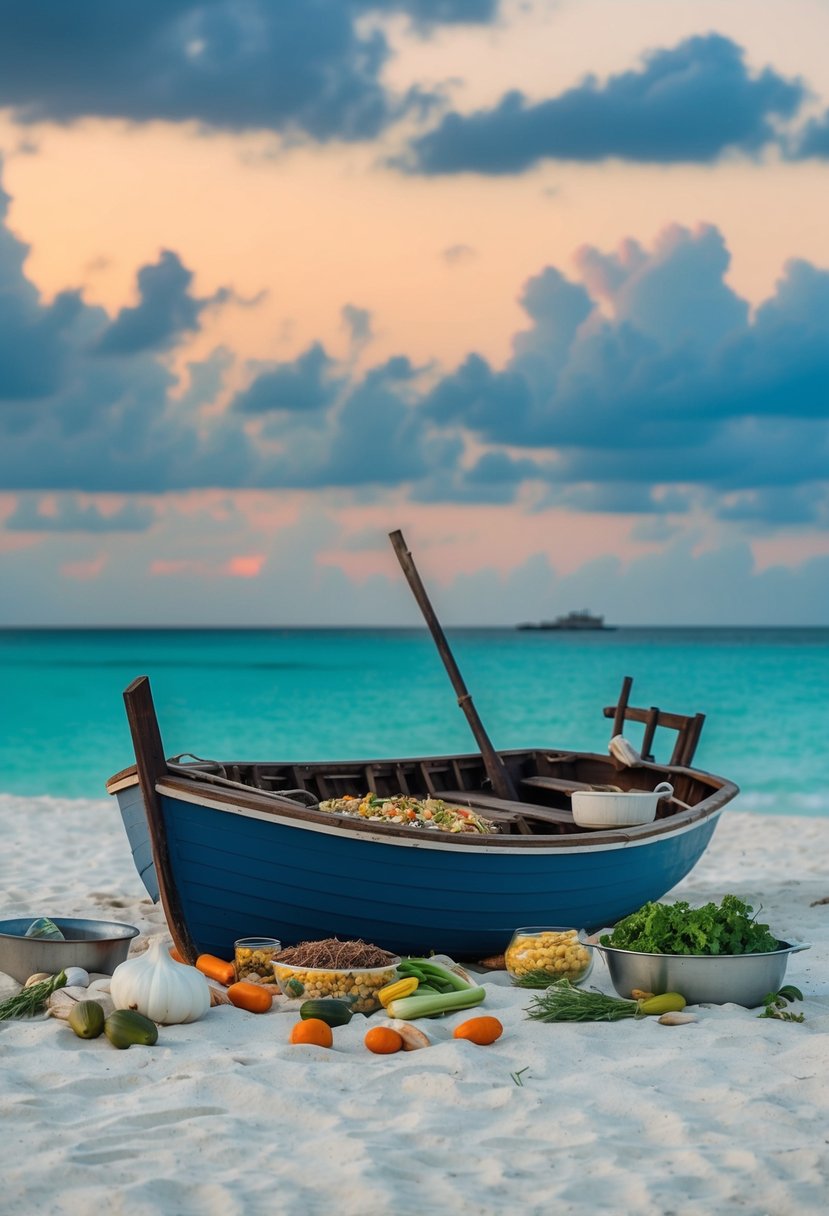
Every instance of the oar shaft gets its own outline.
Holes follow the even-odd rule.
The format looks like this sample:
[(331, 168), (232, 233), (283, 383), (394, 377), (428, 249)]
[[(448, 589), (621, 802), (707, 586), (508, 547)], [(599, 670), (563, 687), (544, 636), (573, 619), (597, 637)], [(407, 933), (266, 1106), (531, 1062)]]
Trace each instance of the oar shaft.
[(494, 749), (472, 700), (407, 546), (401, 532), (397, 530), (389, 534), (391, 542), (403, 571), (434, 640), (457, 696), (458, 703), (465, 715), (478, 745), (494, 792), (500, 797), (511, 800), (518, 800), (511, 778), (502, 760)]

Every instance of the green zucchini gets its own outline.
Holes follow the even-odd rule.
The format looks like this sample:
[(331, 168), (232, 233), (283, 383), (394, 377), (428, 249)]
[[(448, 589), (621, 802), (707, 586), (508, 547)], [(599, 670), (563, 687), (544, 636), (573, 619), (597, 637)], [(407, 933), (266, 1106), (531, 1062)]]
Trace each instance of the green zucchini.
[(299, 1010), (300, 1018), (304, 1020), (312, 1018), (321, 1020), (331, 1027), (346, 1025), (350, 1022), (352, 1015), (351, 1007), (344, 1001), (333, 998), (326, 999), (311, 999), (304, 1001)]
[(158, 1041), (158, 1030), (156, 1024), (148, 1018), (134, 1010), (116, 1010), (107, 1017), (104, 1024), (104, 1033), (115, 1048), (126, 1049), (134, 1044), (152, 1046)]
[(84, 1039), (91, 1039), (99, 1037), (104, 1030), (105, 1022), (105, 1015), (102, 1006), (96, 1001), (90, 999), (78, 1002), (71, 1011), (68, 1018), (69, 1025), (77, 1036)]

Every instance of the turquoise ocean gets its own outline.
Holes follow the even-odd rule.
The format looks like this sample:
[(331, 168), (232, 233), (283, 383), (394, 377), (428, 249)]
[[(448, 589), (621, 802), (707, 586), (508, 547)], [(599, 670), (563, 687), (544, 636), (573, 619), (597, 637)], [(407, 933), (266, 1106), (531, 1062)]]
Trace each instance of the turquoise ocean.
[[(121, 692), (136, 675), (150, 676), (167, 755), (194, 751), (201, 757), (248, 760), (376, 758), (476, 750), (431, 637), (425, 629), (145, 629), (0, 630), (0, 793), (65, 798), (103, 797), (106, 778), (133, 761)], [(829, 629), (629, 628), (586, 634), (472, 628), (447, 630), (447, 638), (495, 747), (546, 746), (605, 751), (611, 727), (601, 708), (615, 703), (624, 675), (634, 677), (632, 704), (707, 715), (696, 765), (736, 781), (742, 790), (732, 807), (759, 813), (829, 815)], [(668, 760), (674, 735), (656, 733), (655, 758)], [(625, 732), (635, 745), (642, 730), (630, 724)]]

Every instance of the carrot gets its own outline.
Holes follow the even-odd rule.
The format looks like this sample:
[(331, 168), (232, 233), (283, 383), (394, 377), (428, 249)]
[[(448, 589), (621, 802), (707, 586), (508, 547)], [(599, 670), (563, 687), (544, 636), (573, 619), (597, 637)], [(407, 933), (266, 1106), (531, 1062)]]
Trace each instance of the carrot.
[(169, 953), (173, 960), (176, 962), (184, 964), (185, 960), (175, 946), (170, 948)]
[(378, 1026), (370, 1029), (364, 1037), (364, 1043), (368, 1050), (376, 1054), (392, 1054), (401, 1050), (404, 1045), (402, 1036), (395, 1030), (388, 1027)]
[(310, 1018), (295, 1023), (291, 1031), (290, 1040), (291, 1044), (311, 1044), (327, 1048), (333, 1047), (333, 1033), (328, 1024), (320, 1019)]
[(497, 1018), (490, 1016), (479, 1016), (466, 1020), (454, 1029), (454, 1038), (470, 1041), (479, 1045), (489, 1045), (495, 1042), (503, 1032), (503, 1026)]
[(196, 961), (196, 966), (207, 978), (215, 980), (225, 985), (233, 984), (236, 978), (234, 965), (209, 954), (201, 954)]
[(265, 1013), (271, 1009), (273, 1001), (272, 994), (262, 986), (242, 981), (230, 985), (227, 990), (227, 995), (230, 1001), (235, 1006), (256, 1013)]

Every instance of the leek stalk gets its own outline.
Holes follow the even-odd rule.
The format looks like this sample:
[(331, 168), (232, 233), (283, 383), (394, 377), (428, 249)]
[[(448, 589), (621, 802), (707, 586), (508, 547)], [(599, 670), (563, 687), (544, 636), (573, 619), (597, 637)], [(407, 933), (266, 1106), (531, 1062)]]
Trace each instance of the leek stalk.
[(480, 1004), (485, 998), (485, 989), (478, 987), (471, 987), (464, 983), (464, 988), (434, 995), (421, 995), (419, 991), (410, 996), (398, 998), (389, 1003), (386, 1012), (392, 1018), (408, 1021), (421, 1017), (427, 1017), (464, 1010)]
[(475, 987), (456, 973), (443, 965), (426, 958), (404, 958), (398, 966), (397, 970), (399, 975), (404, 976), (415, 975), (421, 984), (427, 984), (432, 988), (442, 992), (465, 991)]

